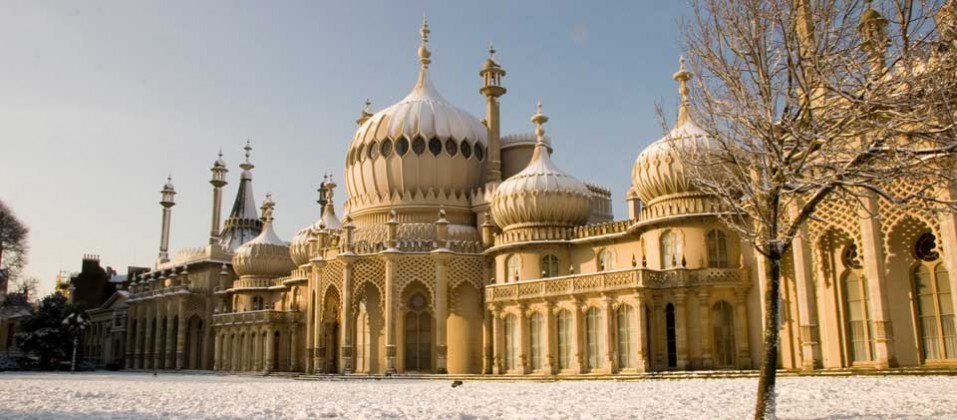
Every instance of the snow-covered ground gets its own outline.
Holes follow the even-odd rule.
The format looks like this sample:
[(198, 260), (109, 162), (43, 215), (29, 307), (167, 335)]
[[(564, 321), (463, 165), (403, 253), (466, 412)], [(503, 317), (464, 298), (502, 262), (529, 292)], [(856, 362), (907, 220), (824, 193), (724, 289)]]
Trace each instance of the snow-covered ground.
[[(450, 388), (450, 381), (426, 380), (338, 381), (297, 381), (289, 379), (202, 375), (114, 373), (0, 373), (0, 418), (305, 418), (328, 417), (367, 418), (612, 418), (749, 418), (757, 379), (694, 379), (682, 380), (526, 382), (466, 381), (462, 387)], [(957, 377), (907, 377), (783, 378), (779, 380), (779, 416), (786, 418), (857, 418), (862, 417), (957, 418)]]

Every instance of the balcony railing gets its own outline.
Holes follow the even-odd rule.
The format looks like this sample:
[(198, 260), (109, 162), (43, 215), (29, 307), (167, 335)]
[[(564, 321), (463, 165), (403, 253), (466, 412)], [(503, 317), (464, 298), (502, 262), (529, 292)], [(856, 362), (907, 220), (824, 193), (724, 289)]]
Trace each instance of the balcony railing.
[(573, 275), (524, 281), (514, 283), (487, 285), (486, 290), (486, 301), (491, 302), (563, 296), (593, 292), (645, 288), (656, 289), (686, 287), (698, 285), (717, 285), (740, 286), (749, 284), (745, 269), (729, 269), (711, 268), (690, 270), (686, 269), (654, 270), (641, 268)]
[(255, 311), (239, 312), (230, 313), (214, 314), (212, 318), (212, 324), (215, 326), (238, 325), (258, 324), (262, 323), (283, 324), (298, 322), (298, 312), (294, 311), (259, 310)]

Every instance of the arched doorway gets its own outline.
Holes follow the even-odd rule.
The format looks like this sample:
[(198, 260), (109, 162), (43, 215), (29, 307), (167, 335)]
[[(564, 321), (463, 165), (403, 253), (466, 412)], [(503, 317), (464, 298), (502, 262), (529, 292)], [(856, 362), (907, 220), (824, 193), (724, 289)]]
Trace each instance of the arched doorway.
[(669, 303), (665, 309), (666, 332), (667, 354), (667, 365), (669, 368), (673, 368), (677, 367), (677, 351), (676, 328), (676, 324), (675, 309), (673, 304)]
[(423, 293), (415, 292), (408, 300), (408, 309), (404, 321), (404, 337), (405, 341), (404, 352), (405, 371), (431, 372), (432, 368), (432, 317), (428, 310), (428, 301)]
[(204, 327), (202, 319), (198, 315), (194, 315), (189, 318), (187, 325), (187, 331), (185, 345), (186, 368), (190, 369), (202, 369), (202, 348), (204, 331)]
[(712, 319), (714, 347), (714, 363), (715, 367), (726, 368), (735, 366), (735, 348), (734, 325), (734, 308), (727, 302), (721, 301), (714, 304), (712, 308)]

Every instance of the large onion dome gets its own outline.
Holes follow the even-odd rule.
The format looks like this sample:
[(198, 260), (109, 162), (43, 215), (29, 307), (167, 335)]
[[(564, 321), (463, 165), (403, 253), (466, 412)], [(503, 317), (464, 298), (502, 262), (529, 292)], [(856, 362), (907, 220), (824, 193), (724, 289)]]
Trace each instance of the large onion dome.
[(272, 221), (272, 215), (274, 204), (268, 194), (262, 207), (264, 224), (261, 232), (258, 236), (239, 247), (234, 253), (232, 261), (234, 271), (241, 277), (247, 276), (264, 277), (278, 277), (286, 275), (296, 267), (290, 256), (289, 245), (281, 240), (273, 230)]
[[(487, 128), (474, 116), (448, 102), (438, 91), (430, 78), (428, 69), (431, 53), (428, 48), (428, 25), (424, 24), (421, 31), (422, 41), (419, 51), (420, 72), (414, 88), (404, 99), (366, 118), (360, 118), (360, 124), (348, 151), (345, 166), (347, 194), (345, 209), (355, 220), (358, 228), (383, 222), (391, 208), (414, 207), (421, 212), (423, 222), (434, 217), (436, 207), (444, 206), (452, 213), (458, 213), (464, 221), (469, 205), (466, 193), (482, 185), (487, 154)], [(363, 217), (375, 213), (375, 217)]]
[(523, 170), (502, 182), (498, 187), (493, 197), (492, 214), (495, 221), (506, 233), (514, 229), (541, 227), (568, 227), (585, 224), (589, 218), (591, 210), (591, 193), (584, 183), (560, 170), (551, 160), (544, 139), (544, 131), (542, 126), (548, 119), (541, 111), (541, 103), (537, 112), (531, 119), (537, 125), (536, 132), (537, 141), (531, 160)]
[(679, 71), (672, 77), (679, 82), (679, 91), (681, 95), (681, 103), (675, 125), (667, 135), (648, 146), (638, 156), (632, 169), (632, 189), (642, 201), (644, 207), (656, 215), (686, 213), (701, 210), (703, 205), (700, 199), (703, 195), (696, 189), (689, 174), (689, 170), (681, 158), (681, 153), (698, 150), (706, 151), (709, 145), (707, 133), (693, 121), (690, 115), (687, 82), (691, 77), (691, 73), (685, 70), (682, 59)]

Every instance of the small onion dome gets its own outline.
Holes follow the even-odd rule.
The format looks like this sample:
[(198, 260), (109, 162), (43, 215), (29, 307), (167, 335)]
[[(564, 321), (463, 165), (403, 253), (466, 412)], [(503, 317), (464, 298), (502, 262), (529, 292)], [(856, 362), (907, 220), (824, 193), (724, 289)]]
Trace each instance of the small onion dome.
[(679, 91), (681, 95), (681, 103), (674, 128), (664, 137), (651, 144), (640, 153), (634, 164), (632, 174), (632, 188), (646, 207), (653, 207), (657, 202), (666, 201), (671, 198), (681, 198), (699, 194), (692, 182), (680, 157), (680, 153), (697, 150), (708, 150), (708, 134), (690, 118), (687, 83), (692, 73), (685, 71), (682, 58), (679, 70), (673, 77), (679, 83)]
[(537, 125), (536, 134), (537, 139), (535, 151), (529, 163), (525, 169), (501, 183), (494, 194), (492, 205), (492, 214), (496, 223), (506, 231), (517, 228), (543, 226), (569, 227), (583, 224), (588, 221), (591, 210), (591, 193), (584, 183), (560, 170), (551, 160), (544, 143), (544, 131), (542, 126), (548, 119), (541, 111), (541, 103), (537, 112), (531, 119)]
[(309, 241), (312, 235), (312, 227), (307, 227), (299, 230), (289, 245), (290, 255), (291, 259), (298, 267), (308, 263), (310, 258), (309, 251)]
[(277, 236), (273, 229), (272, 222), (272, 213), (274, 204), (268, 194), (267, 198), (262, 207), (264, 225), (260, 235), (244, 244), (235, 251), (232, 261), (235, 272), (241, 277), (246, 276), (277, 277), (285, 275), (297, 267), (290, 257), (290, 247)]

